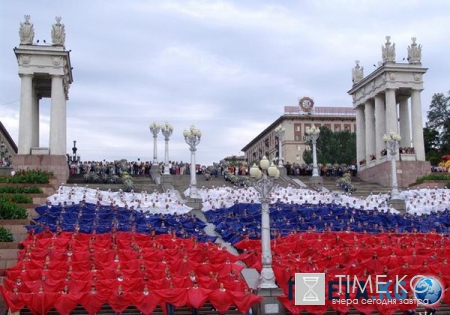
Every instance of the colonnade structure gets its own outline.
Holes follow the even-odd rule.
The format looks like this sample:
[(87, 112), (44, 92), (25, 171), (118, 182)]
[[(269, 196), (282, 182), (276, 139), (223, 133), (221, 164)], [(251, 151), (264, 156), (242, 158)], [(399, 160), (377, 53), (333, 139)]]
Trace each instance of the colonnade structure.
[(396, 156), (398, 181), (399, 187), (407, 187), (416, 181), (417, 177), (429, 173), (431, 168), (429, 162), (425, 161), (421, 97), (421, 93), (423, 89), (423, 76), (428, 68), (423, 68), (421, 62), (421, 53), (422, 47), (416, 43), (416, 38), (412, 37), (412, 41), (407, 50), (407, 58), (403, 58), (403, 62), (396, 63), (395, 43), (391, 43), (391, 37), (386, 35), (386, 42), (382, 47), (382, 60), (374, 71), (365, 77), (363, 70), (358, 61), (352, 71), (353, 86), (348, 93), (353, 97), (353, 107), (356, 113), (357, 154), (358, 174), (361, 179), (386, 186), (390, 185), (391, 176), (389, 158), (383, 139), (383, 135), (393, 132), (400, 134), (401, 138), (399, 152)]
[[(52, 25), (51, 36), (51, 44), (43, 41), (39, 45), (39, 40), (34, 41), (34, 26), (30, 22), (30, 15), (25, 15), (25, 22), (21, 23), (19, 31), (20, 39), (20, 46), (13, 49), (17, 59), (19, 68), (18, 72), (21, 80), (19, 124), (18, 155), (13, 158), (13, 165), (15, 169), (38, 169), (52, 171), (60, 184), (66, 181), (69, 175), (67, 163), (67, 149), (66, 102), (68, 98), (70, 85), (73, 80), (70, 59), (70, 51), (65, 50), (65, 27), (60, 17), (56, 17), (56, 23)], [(39, 118), (39, 101), (43, 98), (51, 98), (49, 146), (42, 146), (39, 142), (40, 127)]]

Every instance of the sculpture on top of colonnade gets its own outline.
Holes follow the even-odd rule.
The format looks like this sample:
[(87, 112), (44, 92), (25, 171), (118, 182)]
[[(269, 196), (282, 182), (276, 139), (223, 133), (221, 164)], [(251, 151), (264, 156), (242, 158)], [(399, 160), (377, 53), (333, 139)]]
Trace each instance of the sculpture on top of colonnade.
[(352, 70), (352, 80), (353, 84), (356, 84), (361, 81), (364, 77), (364, 68), (359, 65), (360, 61), (358, 60), (355, 61), (356, 65)]
[(61, 17), (57, 17), (55, 18), (57, 23), (52, 25), (51, 38), (52, 36), (52, 45), (55, 46), (64, 46), (65, 42), (65, 25), (60, 23), (61, 19)]
[(390, 62), (395, 62), (396, 53), (395, 52), (395, 43), (391, 43), (390, 41), (391, 37), (390, 36), (386, 36), (386, 44), (383, 46), (382, 44), (382, 59), (383, 63)]
[(412, 37), (411, 40), (412, 40), (412, 44), (409, 46), (408, 47), (408, 60), (410, 64), (420, 64), (421, 62), (421, 53), (422, 45), (418, 45), (416, 42), (416, 37)]
[(23, 45), (29, 45), (33, 44), (34, 34), (34, 25), (29, 22), (30, 16), (31, 15), (25, 15), (24, 18), (25, 18), (25, 22), (24, 23), (20, 23), (19, 36), (20, 34), (20, 44)]

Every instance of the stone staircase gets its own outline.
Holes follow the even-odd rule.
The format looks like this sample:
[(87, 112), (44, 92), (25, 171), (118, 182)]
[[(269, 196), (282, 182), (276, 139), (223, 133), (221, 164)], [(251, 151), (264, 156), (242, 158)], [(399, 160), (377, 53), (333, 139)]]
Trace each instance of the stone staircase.
[(28, 219), (18, 220), (0, 220), (0, 224), (11, 232), (14, 238), (14, 242), (0, 242), (0, 277), (4, 275), (6, 269), (12, 267), (16, 264), (19, 251), (19, 245), (28, 235), (25, 226), (33, 222), (32, 218), (36, 216), (35, 208), (40, 205), (45, 204), (47, 197), (55, 192), (56, 182), (56, 178), (51, 178), (49, 184), (12, 184), (2, 183), (1, 186), (21, 186), (19, 187), (35, 186), (41, 188), (43, 192), (42, 194), (26, 194), (27, 196), (32, 198), (33, 202), (29, 204), (18, 204), (27, 210), (28, 215)]
[[(203, 187), (208, 188), (222, 186), (226, 185), (224, 186), (235, 187), (231, 182), (227, 181), (221, 176), (216, 177), (212, 176), (207, 180), (205, 176), (201, 175), (196, 175), (197, 187), (199, 190)], [(190, 175), (171, 175), (172, 179), (172, 185), (174, 189), (178, 191), (184, 197), (183, 192), (190, 187)]]
[[(352, 194), (352, 196), (357, 197), (366, 197), (371, 194), (375, 195), (389, 193), (390, 188), (382, 186), (378, 184), (370, 183), (364, 181), (356, 177), (351, 177), (352, 183), (356, 189)], [(323, 177), (323, 186), (330, 191), (337, 191), (342, 193), (346, 193), (343, 189), (336, 185), (336, 181), (340, 178), (338, 177)]]
[[(124, 188), (122, 183), (119, 182), (114, 184), (112, 183), (90, 183), (85, 182), (82, 174), (69, 175), (70, 176), (67, 182), (67, 186), (77, 185), (84, 188), (87, 184), (91, 188), (98, 188), (101, 190), (106, 190), (110, 189), (113, 191), (117, 191)], [(143, 191), (152, 192), (156, 189), (157, 191), (161, 192), (160, 186), (155, 183), (149, 175), (132, 175), (132, 179), (134, 184), (134, 191), (139, 192)]]

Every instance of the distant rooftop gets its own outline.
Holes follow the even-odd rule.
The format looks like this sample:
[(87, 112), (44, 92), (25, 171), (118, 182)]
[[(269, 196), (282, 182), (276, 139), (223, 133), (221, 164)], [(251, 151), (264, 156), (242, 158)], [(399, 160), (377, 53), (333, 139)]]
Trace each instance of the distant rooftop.
[(310, 112), (306, 112), (302, 110), (299, 106), (284, 106), (284, 114), (291, 115), (302, 115), (302, 116), (306, 115), (341, 116), (356, 116), (355, 110), (351, 107), (314, 107)]

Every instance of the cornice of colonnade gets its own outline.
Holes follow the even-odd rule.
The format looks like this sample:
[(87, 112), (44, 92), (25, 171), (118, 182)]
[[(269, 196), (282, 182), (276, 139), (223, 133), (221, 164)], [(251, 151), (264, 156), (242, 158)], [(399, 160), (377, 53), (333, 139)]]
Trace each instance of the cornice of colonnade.
[(348, 92), (353, 98), (353, 108), (360, 106), (364, 106), (366, 101), (373, 99), (378, 95), (383, 94), (389, 89), (397, 90), (404, 89), (423, 91), (423, 73), (424, 75), (429, 68), (424, 68), (419, 64), (387, 62), (378, 68), (353, 86)]

